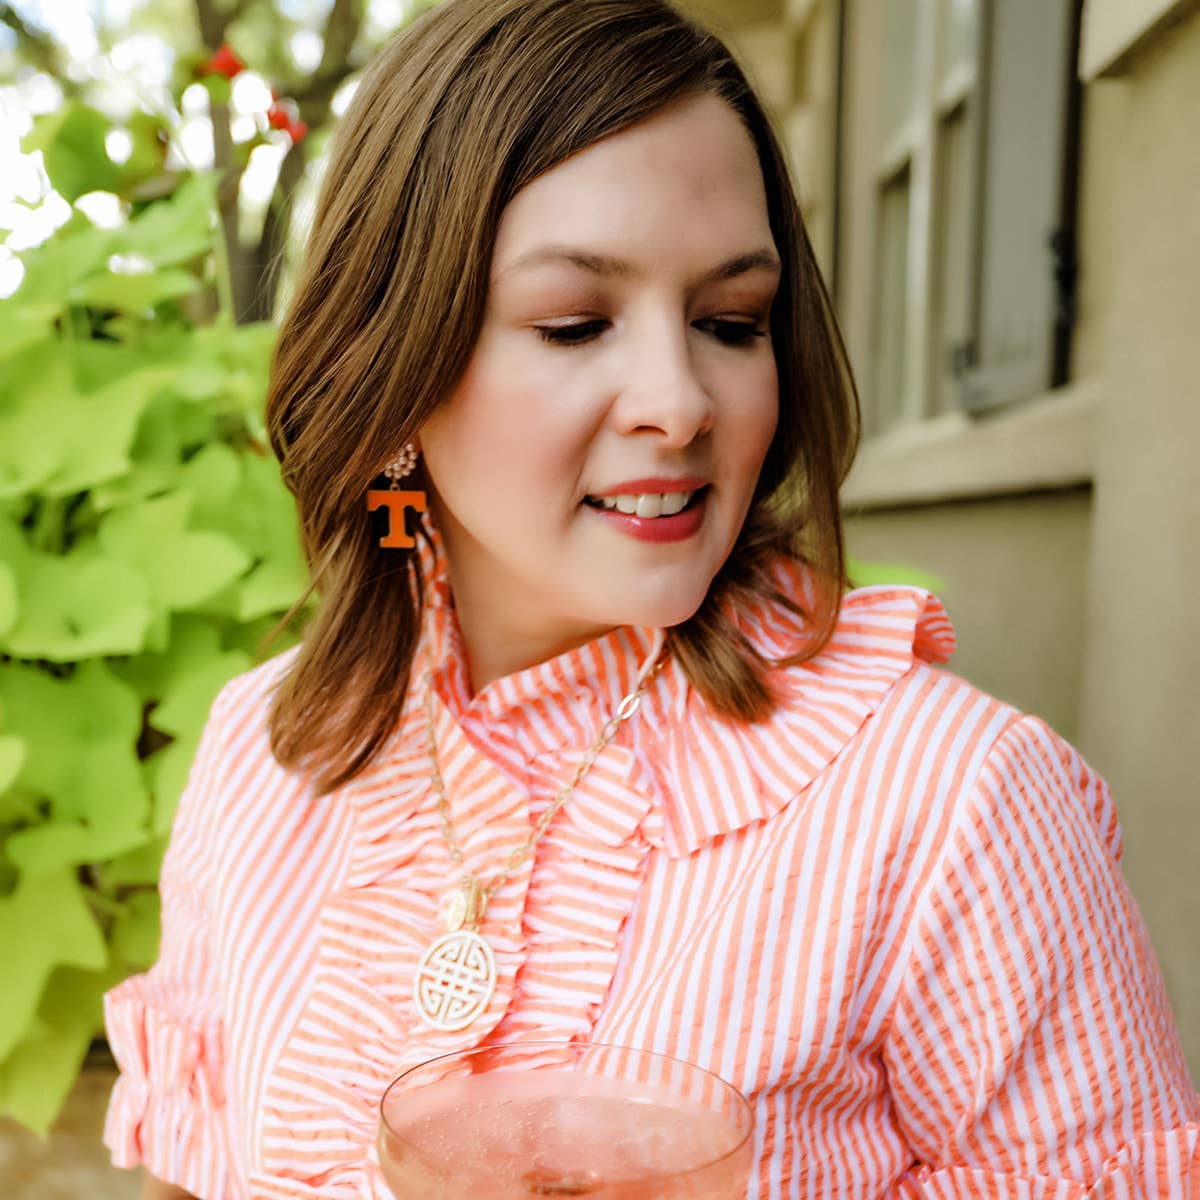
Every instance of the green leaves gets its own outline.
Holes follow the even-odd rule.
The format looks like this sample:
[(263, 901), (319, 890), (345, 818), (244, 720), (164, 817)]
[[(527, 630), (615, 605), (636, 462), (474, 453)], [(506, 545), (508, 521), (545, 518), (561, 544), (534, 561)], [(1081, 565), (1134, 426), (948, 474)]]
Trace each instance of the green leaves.
[(94, 1034), (102, 1019), (102, 991), (118, 981), (119, 975), (110, 968), (98, 973), (60, 968), (50, 976), (36, 1011), (26, 1024), (25, 1034), (6, 1059), (0, 1061), (0, 1111), (12, 1114), (40, 1135), (48, 1132), (74, 1082)]
[(0, 1061), (18, 1044), (35, 1014), (52, 970), (60, 964), (99, 970), (107, 964), (108, 954), (102, 933), (84, 898), (83, 890), (71, 871), (61, 870), (23, 878), (10, 896), (0, 900), (0, 959), (5, 965), (5, 987), (0, 990)]
[(0, 560), (0, 638), (5, 637), (16, 623), (18, 612), (18, 598), (16, 578), (10, 565)]
[(143, 272), (141, 273), (109, 273), (91, 277), (71, 289), (68, 296), (71, 302), (130, 312), (139, 312), (165, 301), (197, 291), (203, 285), (192, 274), (182, 271)]
[(899, 564), (891, 564), (868, 562), (852, 558), (848, 564), (848, 573), (853, 587), (861, 587), (880, 585), (900, 585), (916, 587), (937, 593), (944, 591), (944, 584), (935, 576), (918, 568)]
[(98, 544), (110, 559), (138, 568), (148, 581), (154, 602), (164, 610), (182, 610), (198, 606), (238, 578), (251, 565), (251, 556), (232, 539), (219, 533), (189, 531), (187, 527), (191, 500), (186, 492), (171, 492), (165, 496), (120, 508), (105, 518), (99, 527)]
[(0, 516), (0, 557), (15, 591), (8, 631), (0, 637), (0, 650), (20, 659), (70, 662), (99, 655), (137, 653), (143, 646), (152, 615), (149, 586), (143, 575), (120, 561), (97, 557), (88, 547), (63, 555), (46, 554), (32, 548), (18, 526)]
[(215, 184), (213, 176), (193, 175), (186, 178), (169, 198), (145, 208), (122, 233), (120, 248), (122, 254), (137, 256), (159, 269), (183, 264), (212, 251), (217, 224)]
[(0, 794), (8, 790), (16, 780), (24, 763), (26, 754), (26, 745), (23, 739), (13, 736), (0, 736)]
[(126, 362), (123, 374), (92, 391), (82, 389), (78, 377), (90, 368), (84, 352), (44, 339), (11, 356), (5, 367), (0, 396), (0, 496), (22, 496), (36, 489), (51, 496), (66, 496), (120, 476), (130, 467), (129, 453), (140, 417), (151, 399), (174, 379), (170, 367), (144, 367), (135, 359)]
[(129, 194), (136, 185), (161, 173), (166, 156), (163, 121), (153, 114), (141, 111), (133, 116), (126, 129), (133, 143), (129, 157), (122, 163), (115, 163), (108, 156), (105, 140), (113, 124), (108, 117), (88, 105), (75, 101), (36, 118), (32, 132), (24, 139), (22, 147), (26, 154), (41, 149), (46, 170), (56, 189), (65, 199), (72, 202), (88, 192), (106, 191), (121, 195)]
[(38, 117), (33, 130), (25, 139), (22, 148), (26, 153), (41, 149), (46, 169), (57, 191), (67, 200), (73, 201), (85, 193), (97, 190), (118, 191), (121, 180), (121, 169), (109, 159), (104, 144), (111, 123), (102, 113), (84, 104), (74, 103)]
[(79, 211), (40, 247), (20, 252), (26, 274), (16, 294), (0, 303), (0, 964), (0, 1112), (42, 1131), (51, 1123), (101, 1022), (101, 993), (128, 972), (146, 968), (158, 952), (158, 900), (154, 886), (182, 788), (213, 699), (227, 679), (253, 665), (250, 649), (308, 587), (292, 502), (265, 447), (262, 409), (275, 330), (270, 326), (196, 325), (191, 314), (212, 310), (193, 298), (211, 288), (217, 223), (213, 177), (167, 177), (157, 119), (142, 113), (129, 123), (135, 149), (125, 164), (113, 164), (103, 149), (108, 120), (85, 106), (70, 104), (38, 121), (25, 149), (42, 148), (51, 181), (68, 200), (103, 187), (128, 200), (129, 223), (115, 230), (95, 228)]

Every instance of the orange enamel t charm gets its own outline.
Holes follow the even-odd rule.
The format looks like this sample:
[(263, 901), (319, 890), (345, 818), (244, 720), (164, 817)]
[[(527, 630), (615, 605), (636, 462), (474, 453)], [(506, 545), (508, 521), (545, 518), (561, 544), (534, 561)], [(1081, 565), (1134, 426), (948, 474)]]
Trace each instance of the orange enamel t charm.
[(396, 489), (372, 489), (367, 492), (367, 510), (373, 512), (382, 507), (387, 508), (389, 525), (387, 534), (379, 540), (382, 548), (395, 548), (410, 549), (416, 546), (415, 539), (406, 530), (406, 510), (410, 508), (422, 513), (427, 512), (427, 499), (425, 491), (407, 491)]

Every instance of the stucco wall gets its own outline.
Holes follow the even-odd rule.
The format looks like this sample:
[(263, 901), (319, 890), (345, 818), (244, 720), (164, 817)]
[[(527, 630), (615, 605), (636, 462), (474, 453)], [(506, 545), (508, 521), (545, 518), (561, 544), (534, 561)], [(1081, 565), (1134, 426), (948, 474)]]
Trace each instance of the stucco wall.
[(1083, 192), (1083, 255), (1091, 266), (1083, 284), (1089, 327), (1080, 362), (1103, 377), (1106, 398), (1097, 439), (1095, 510), (1079, 744), (1116, 789), (1127, 839), (1125, 868), (1159, 952), (1195, 1076), (1200, 1079), (1200, 685), (1200, 141), (1194, 124), (1200, 111), (1200, 13), (1139, 46), (1121, 77), (1096, 81), (1087, 87)]
[(1073, 492), (941, 505), (847, 517), (847, 537), (852, 555), (866, 561), (912, 565), (936, 576), (945, 585), (938, 589), (957, 631), (958, 647), (949, 669), (1002, 699), (1044, 718), (1069, 740), (1078, 739), (1084, 648), (1078, 632), (1086, 605), (1091, 498), (1087, 490)]

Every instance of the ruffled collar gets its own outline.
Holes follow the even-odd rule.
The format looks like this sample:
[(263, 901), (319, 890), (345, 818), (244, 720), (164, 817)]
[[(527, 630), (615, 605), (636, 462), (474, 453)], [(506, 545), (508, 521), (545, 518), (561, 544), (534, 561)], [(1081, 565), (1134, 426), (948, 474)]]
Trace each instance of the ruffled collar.
[[(882, 703), (891, 686), (918, 663), (945, 663), (954, 652), (954, 632), (942, 603), (928, 591), (904, 586), (876, 586), (847, 592), (833, 636), (817, 656), (799, 664), (772, 668), (771, 681), (780, 700), (768, 719), (751, 725), (718, 715), (676, 668), (668, 677), (671, 719), (657, 730), (658, 751), (651, 756), (664, 816), (664, 849), (673, 856), (691, 853), (707, 842), (773, 815), (804, 790), (839, 756)], [(762, 602), (739, 613), (739, 625), (753, 647), (768, 659), (777, 661), (795, 653), (806, 639), (805, 619), (777, 604)], [(777, 577), (784, 594), (804, 595), (806, 570), (798, 563), (780, 562)]]
[[(625, 626), (614, 629), (581, 646), (488, 684), (472, 696), (464, 646), (456, 614), (444, 555), (436, 530), (431, 530), (431, 544), (422, 544), (422, 572), (425, 583), (421, 651), (414, 665), (413, 687), (424, 688), (426, 674), (431, 678), (439, 700), (468, 728), (487, 730), (489, 737), (515, 736), (529, 756), (551, 754), (582, 739), (581, 750), (637, 684), (639, 677), (660, 657), (666, 638), (665, 630), (646, 626)], [(553, 709), (555, 718), (538, 720), (538, 713), (545, 717)]]
[[(645, 793), (657, 815), (642, 832), (672, 856), (690, 853), (714, 839), (771, 816), (801, 792), (843, 751), (897, 680), (919, 662), (944, 664), (955, 650), (954, 631), (940, 599), (922, 589), (898, 585), (861, 588), (846, 593), (832, 638), (817, 656), (801, 664), (772, 668), (772, 683), (781, 701), (766, 721), (750, 725), (718, 714), (689, 682), (678, 664), (670, 660), (648, 688), (637, 716), (605, 754), (611, 776), (622, 759), (628, 784)], [(493, 682), (472, 697), (444, 557), (435, 531), (431, 545), (422, 549), (426, 596), (422, 645), (411, 693), (422, 690), (424, 672), (432, 675), (440, 702), (455, 716), (469, 739), (501, 762), (541, 763), (548, 772), (579, 759), (648, 664), (656, 660), (666, 640), (665, 630), (624, 626), (540, 664)], [(768, 660), (785, 659), (806, 642), (805, 617), (764, 599), (730, 613), (748, 642)], [(782, 559), (776, 567), (776, 583), (785, 595), (811, 600), (811, 578), (803, 565)]]

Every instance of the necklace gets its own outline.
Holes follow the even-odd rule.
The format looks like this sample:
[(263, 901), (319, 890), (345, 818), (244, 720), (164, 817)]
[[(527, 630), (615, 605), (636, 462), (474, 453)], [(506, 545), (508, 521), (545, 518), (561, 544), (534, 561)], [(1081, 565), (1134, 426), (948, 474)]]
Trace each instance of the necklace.
[(425, 697), (432, 776), (444, 838), (451, 861), (463, 871), (458, 889), (452, 896), (446, 912), (446, 931), (431, 943), (419, 963), (414, 982), (414, 998), (420, 1019), (436, 1030), (451, 1032), (464, 1029), (489, 1007), (496, 985), (496, 965), (492, 948), (478, 931), (491, 898), (528, 858), (552, 822), (622, 724), (634, 715), (650, 682), (666, 662), (662, 654), (640, 676), (635, 687), (619, 703), (580, 762), (568, 784), (560, 790), (536, 822), (524, 842), (512, 851), (497, 874), (486, 883), (467, 868), (453, 826), (450, 808), (438, 762), (431, 676), (425, 678)]

